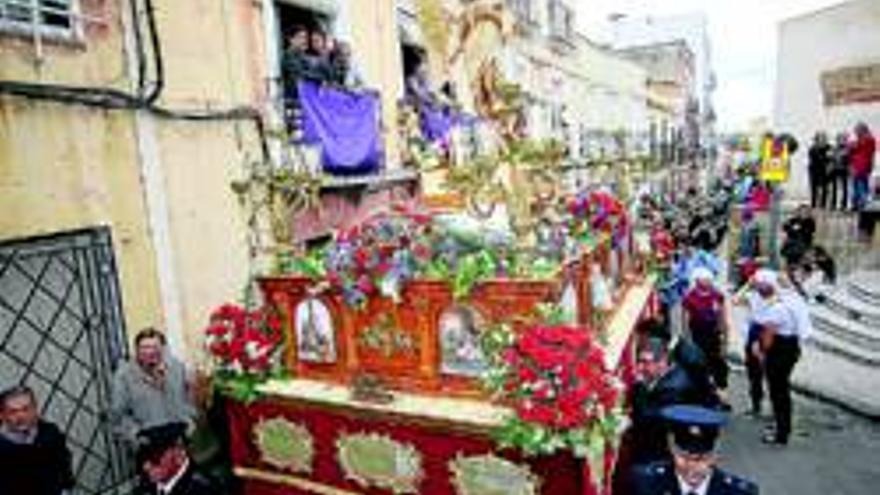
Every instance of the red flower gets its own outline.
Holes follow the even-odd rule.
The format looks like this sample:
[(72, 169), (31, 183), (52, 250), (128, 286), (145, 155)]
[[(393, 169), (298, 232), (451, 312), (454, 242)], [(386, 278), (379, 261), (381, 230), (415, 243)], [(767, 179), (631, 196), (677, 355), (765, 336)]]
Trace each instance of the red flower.
[(205, 334), (212, 337), (221, 338), (225, 337), (230, 331), (229, 327), (219, 323), (214, 323), (205, 330)]
[(281, 319), (278, 314), (274, 311), (270, 311), (266, 316), (265, 320), (267, 328), (276, 334), (281, 331), (282, 323)]
[(356, 285), (358, 289), (362, 292), (367, 295), (374, 294), (376, 287), (367, 275), (362, 275), (358, 280)]
[(390, 271), (392, 267), (391, 263), (385, 260), (383, 260), (376, 266), (375, 270), (377, 274), (382, 275), (386, 274)]
[(424, 244), (418, 243), (413, 248), (413, 252), (414, 256), (420, 260), (427, 260), (431, 258), (431, 249)]
[(421, 226), (429, 224), (431, 222), (432, 218), (430, 214), (420, 213), (415, 213), (411, 215), (412, 219), (416, 224)]
[(618, 394), (613, 376), (605, 370), (602, 351), (595, 343), (588, 329), (569, 326), (538, 326), (527, 329), (518, 336), (514, 345), (502, 352), (502, 361), (511, 368), (503, 389), (513, 400), (517, 417), (522, 421), (535, 423), (562, 430), (582, 427), (598, 419), (598, 416), (612, 410), (616, 402)]
[(225, 360), (229, 359), (230, 348), (229, 343), (219, 340), (214, 342), (210, 345), (208, 349), (211, 355), (221, 360)]
[(367, 264), (369, 260), (370, 256), (369, 252), (365, 248), (361, 247), (354, 252), (353, 256), (356, 266), (360, 268), (364, 268)]

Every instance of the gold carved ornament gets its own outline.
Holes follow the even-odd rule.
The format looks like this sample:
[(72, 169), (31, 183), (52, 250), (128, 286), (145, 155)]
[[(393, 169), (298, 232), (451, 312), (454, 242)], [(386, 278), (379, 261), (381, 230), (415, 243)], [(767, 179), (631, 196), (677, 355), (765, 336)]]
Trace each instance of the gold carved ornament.
[(361, 346), (372, 351), (381, 352), (384, 356), (389, 358), (394, 355), (399, 354), (413, 354), (417, 352), (418, 346), (411, 335), (405, 331), (398, 328), (393, 321), (393, 317), (387, 314), (380, 314), (372, 325), (364, 329), (358, 337), (358, 341)]

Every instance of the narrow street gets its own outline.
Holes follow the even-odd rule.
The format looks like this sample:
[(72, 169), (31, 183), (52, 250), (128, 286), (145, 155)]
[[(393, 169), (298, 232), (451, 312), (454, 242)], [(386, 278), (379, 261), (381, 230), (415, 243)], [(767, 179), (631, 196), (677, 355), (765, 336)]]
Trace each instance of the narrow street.
[(765, 423), (770, 421), (769, 404), (765, 404), (766, 416), (755, 420), (743, 413), (748, 409), (747, 384), (743, 370), (736, 370), (731, 376), (731, 395), (734, 411), (723, 438), (721, 465), (730, 471), (752, 479), (760, 485), (762, 494), (781, 495), (864, 495), (877, 492), (877, 486), (880, 481), (880, 465), (877, 460), (880, 449), (880, 424), (851, 414), (834, 407), (799, 395), (795, 395), (795, 432), (788, 446), (784, 448), (762, 444), (759, 434)]

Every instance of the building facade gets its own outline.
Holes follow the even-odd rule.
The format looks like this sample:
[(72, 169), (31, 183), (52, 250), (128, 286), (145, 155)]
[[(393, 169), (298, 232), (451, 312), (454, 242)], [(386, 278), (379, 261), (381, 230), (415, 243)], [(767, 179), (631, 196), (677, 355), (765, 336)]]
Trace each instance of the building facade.
[[(279, 70), (287, 24), (320, 18), (324, 30), (350, 42), (358, 65), (368, 85), (379, 90), (384, 128), (385, 171), (396, 169), (396, 105), (403, 83), (396, 6), (393, 0), (364, 2), (304, 0), (217, 1), (133, 0), (110, 2), (94, 0), (58, 0), (13, 8), (12, 2), (0, 2), (0, 211), (0, 240), (23, 240), (96, 228), (109, 228), (120, 290), (121, 312), (130, 334), (148, 325), (164, 329), (175, 352), (193, 360), (200, 355), (201, 329), (212, 306), (239, 298), (253, 271), (254, 251), (263, 248), (253, 241), (252, 219), (229, 184), (246, 177), (253, 162), (274, 161), (286, 145), (272, 131), (279, 126)], [(337, 191), (348, 186), (330, 182)]]
[(866, 122), (875, 134), (880, 130), (880, 3), (872, 0), (854, 0), (786, 20), (779, 24), (778, 33), (779, 38), (773, 128), (793, 133), (802, 144), (801, 150), (793, 158), (793, 174), (787, 189), (791, 197), (801, 199), (809, 197), (809, 188), (806, 170), (806, 149), (816, 131), (824, 131), (832, 135), (846, 131), (852, 132), (854, 123)]
[(689, 50), (693, 59), (693, 85), (691, 89), (694, 100), (691, 118), (695, 121), (697, 134), (694, 138), (698, 140), (699, 147), (710, 154), (717, 144), (715, 129), (716, 115), (713, 102), (713, 95), (717, 85), (717, 80), (712, 64), (710, 38), (708, 32), (708, 20), (704, 13), (695, 13), (670, 16), (635, 16), (615, 15), (610, 18), (611, 43), (614, 48), (619, 50), (654, 45), (664, 45), (678, 41), (683, 42)]

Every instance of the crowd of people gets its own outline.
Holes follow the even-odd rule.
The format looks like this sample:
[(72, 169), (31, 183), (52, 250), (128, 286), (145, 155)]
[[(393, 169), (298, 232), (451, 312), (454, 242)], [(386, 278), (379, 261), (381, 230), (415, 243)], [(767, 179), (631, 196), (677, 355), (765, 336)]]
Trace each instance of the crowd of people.
[(297, 85), (302, 80), (352, 91), (359, 90), (365, 87), (364, 79), (354, 63), (350, 44), (342, 40), (331, 38), (320, 26), (310, 29), (302, 25), (293, 27), (287, 39), (282, 58), (282, 73), (286, 119), (289, 126), (295, 126), (299, 104)]
[[(834, 278), (833, 260), (814, 243), (815, 225), (808, 208), (803, 208), (784, 225), (787, 233), (786, 268), (778, 272), (762, 266), (768, 261), (758, 258), (733, 295), (726, 291), (723, 263), (715, 253), (727, 234), (727, 225), (737, 201), (751, 206), (742, 210), (748, 215), (768, 206), (770, 192), (766, 185), (754, 179), (743, 189), (741, 181), (719, 181), (703, 193), (691, 188), (680, 201), (672, 201), (668, 195), (641, 199), (635, 228), (649, 231), (651, 249), (661, 262), (658, 286), (662, 310), (660, 316), (642, 323), (639, 330), (638, 377), (632, 392), (631, 428), (625, 437), (625, 460), (633, 467), (616, 481), (620, 493), (666, 493), (644, 488), (647, 482), (666, 484), (673, 472), (679, 481), (685, 480), (696, 465), (702, 466), (704, 476), (692, 483), (683, 481), (677, 493), (757, 493), (757, 486), (730, 474), (731, 486), (707, 488), (714, 461), (714, 433), (705, 434), (713, 440), (702, 443), (702, 450), (689, 452), (681, 447), (677, 433), (681, 421), (669, 417), (668, 408), (682, 406), (694, 408), (691, 423), (701, 424), (699, 418), (717, 418), (732, 409), (728, 400), (728, 350), (735, 334), (743, 343), (751, 401), (750, 416), (760, 417), (766, 387), (773, 410), (773, 422), (760, 432), (763, 442), (783, 447), (790, 441), (792, 416), (790, 376), (800, 356), (800, 347), (812, 332), (804, 285), (810, 274)], [(757, 249), (757, 234), (748, 217), (738, 240), (742, 244), (737, 251)], [(746, 307), (746, 321), (735, 329), (732, 313), (735, 305)], [(704, 420), (713, 432), (718, 420)]]
[[(121, 363), (115, 374), (111, 395), (112, 403), (107, 415), (119, 444), (130, 451), (136, 461), (138, 484), (135, 493), (145, 495), (213, 495), (228, 493), (226, 484), (216, 478), (203, 474), (193, 460), (188, 443), (194, 432), (199, 414), (196, 380), (183, 364), (166, 350), (164, 334), (148, 327), (135, 336), (135, 355), (133, 360)], [(0, 465), (3, 493), (37, 495), (72, 495), (74, 486), (72, 458), (64, 435), (58, 426), (41, 418), (37, 397), (32, 389), (23, 384), (0, 393)]]
[(845, 132), (839, 133), (832, 144), (829, 139), (828, 134), (823, 131), (817, 132), (808, 151), (808, 170), (812, 207), (821, 209), (862, 211), (868, 201), (870, 190), (870, 178), (873, 171), (876, 148), (876, 141), (866, 123), (858, 123), (854, 128), (852, 136)]

